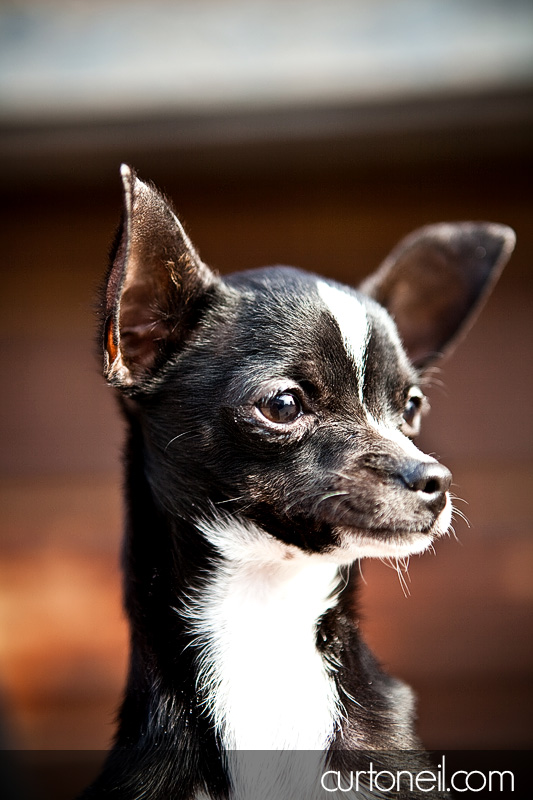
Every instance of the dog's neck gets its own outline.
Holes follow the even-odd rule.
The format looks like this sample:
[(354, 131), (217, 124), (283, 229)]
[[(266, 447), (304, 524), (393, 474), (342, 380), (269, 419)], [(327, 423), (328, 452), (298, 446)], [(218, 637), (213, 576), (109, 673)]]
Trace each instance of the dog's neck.
[(342, 711), (331, 666), (317, 648), (318, 622), (337, 601), (338, 566), (317, 556), (309, 556), (279, 542), (247, 522), (221, 519), (200, 524), (201, 532), (213, 545), (221, 558), (205, 587), (193, 594), (185, 609), (201, 653), (198, 688), (227, 749), (325, 749), (332, 742)]
[(156, 704), (159, 717), (169, 703), (165, 698), (174, 692), (174, 711), (182, 704), (183, 714), (199, 723), (186, 726), (187, 739), (195, 746), (208, 730), (225, 749), (327, 749), (336, 732), (343, 711), (335, 683), (335, 666), (329, 659), (319, 635), (320, 623), (339, 601), (339, 565), (282, 542), (246, 520), (214, 513), (191, 524), (167, 512), (154, 498), (140, 455), (144, 447), (134, 423), (130, 440), (128, 477), (129, 517), (125, 548), (127, 564), (126, 603), (131, 622), (134, 670), (130, 676), (130, 697), (137, 696), (140, 683), (154, 696), (143, 714), (153, 717)]

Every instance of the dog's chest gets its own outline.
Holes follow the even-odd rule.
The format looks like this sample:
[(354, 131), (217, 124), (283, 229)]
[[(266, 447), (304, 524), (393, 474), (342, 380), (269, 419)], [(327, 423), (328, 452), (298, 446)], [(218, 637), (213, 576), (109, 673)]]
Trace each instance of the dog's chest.
[(227, 564), (220, 568), (192, 611), (198, 642), (202, 644), (202, 662), (199, 677), (199, 688), (226, 748), (239, 750), (324, 749), (332, 739), (339, 716), (339, 703), (333, 678), (316, 647), (317, 621), (332, 604), (331, 593), (336, 573), (335, 565), (310, 560), (306, 563), (273, 564), (255, 563)]

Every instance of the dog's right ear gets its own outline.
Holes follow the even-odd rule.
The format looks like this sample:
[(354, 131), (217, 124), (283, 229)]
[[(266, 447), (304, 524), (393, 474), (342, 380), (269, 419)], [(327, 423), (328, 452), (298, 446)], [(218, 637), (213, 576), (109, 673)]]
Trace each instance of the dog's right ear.
[(216, 276), (200, 259), (179, 221), (166, 201), (156, 190), (138, 179), (130, 167), (122, 164), (121, 171), (124, 193), (124, 214), (121, 228), (119, 232), (105, 291), (104, 354), (104, 374), (110, 383), (125, 388), (134, 388), (154, 373), (171, 351), (177, 349), (194, 323), (207, 290), (217, 282)]

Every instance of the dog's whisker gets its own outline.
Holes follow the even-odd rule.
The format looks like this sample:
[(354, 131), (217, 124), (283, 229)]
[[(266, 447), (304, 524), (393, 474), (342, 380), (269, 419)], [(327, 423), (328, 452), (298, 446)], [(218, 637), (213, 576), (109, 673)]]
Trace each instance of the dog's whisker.
[(401, 565), (402, 569), (407, 580), (411, 583), (411, 579), (409, 574), (410, 558), (408, 554), (407, 556), (401, 557), (398, 560)]
[(213, 502), (215, 506), (218, 506), (230, 503), (236, 503), (245, 498), (246, 496), (247, 495), (243, 495), (239, 497), (230, 498), (223, 500)]
[(333, 491), (325, 493), (318, 501), (315, 505), (318, 505), (327, 500), (336, 497), (341, 496), (345, 496), (350, 493), (347, 491), (337, 490), (339, 491)]
[(463, 520), (467, 526), (467, 527), (471, 527), (470, 523), (467, 517), (460, 509), (454, 508), (453, 509), (452, 513), (453, 517), (457, 517)]
[(457, 510), (455, 504), (457, 503), (461, 503), (467, 506), (469, 505), (468, 501), (466, 500), (460, 496), (450, 491), (449, 494), (451, 502), (452, 501), (454, 508), (454, 510)]
[(343, 591), (347, 586), (349, 582), (350, 572), (350, 567), (343, 565), (341, 565), (338, 570), (339, 582), (339, 587), (337, 590), (337, 594)]
[(405, 597), (410, 596), (410, 591), (407, 582), (403, 573), (402, 567), (398, 558), (390, 556), (379, 559), (384, 565), (391, 569), (397, 574), (400, 586)]
[(456, 533), (454, 526), (450, 524), (448, 531), (448, 535), (454, 536), (453, 537), (458, 544), (462, 544), (459, 538)]
[(398, 579), (404, 595), (406, 597), (410, 596), (410, 591), (408, 583), (406, 579), (401, 559), (397, 558), (395, 559), (396, 565), (396, 572), (398, 576)]
[(337, 470), (333, 470), (335, 471), (332, 471), (332, 474), (336, 476), (346, 480), (352, 483), (354, 482), (354, 477)]
[(318, 491), (313, 493), (306, 490), (296, 496), (293, 501), (285, 505), (285, 513), (288, 514), (299, 504), (307, 508), (311, 502), (314, 509), (323, 502), (329, 499), (334, 499), (337, 497), (341, 497), (349, 494), (349, 492), (344, 490)]
[(164, 449), (165, 453), (171, 445), (176, 441), (181, 438), (188, 435), (192, 435), (195, 431), (194, 429), (190, 429), (182, 432), (178, 434), (169, 440)]
[[(307, 492), (305, 498), (300, 495), (296, 496), (291, 502), (286, 502), (284, 505), (284, 512), (285, 516), (289, 516), (289, 515), (298, 505), (302, 506), (305, 502), (309, 503), (313, 498), (315, 496)], [(316, 497), (319, 497), (321, 493), (317, 493)]]
[(341, 688), (342, 690), (344, 695), (353, 703), (361, 708), (365, 707), (358, 701), (346, 690), (345, 686), (341, 684)]

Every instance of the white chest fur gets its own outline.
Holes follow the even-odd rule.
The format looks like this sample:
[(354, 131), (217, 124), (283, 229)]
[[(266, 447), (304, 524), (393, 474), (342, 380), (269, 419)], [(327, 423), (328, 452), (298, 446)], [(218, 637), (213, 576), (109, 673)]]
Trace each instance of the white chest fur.
[(247, 523), (221, 522), (215, 526), (203, 524), (202, 529), (224, 558), (207, 588), (193, 598), (188, 609), (202, 656), (198, 688), (206, 703), (225, 748), (243, 750), (323, 750), (332, 738), (341, 711), (333, 678), (316, 646), (316, 623), (325, 611), (334, 604), (331, 594), (335, 584), (336, 565), (281, 544)]

